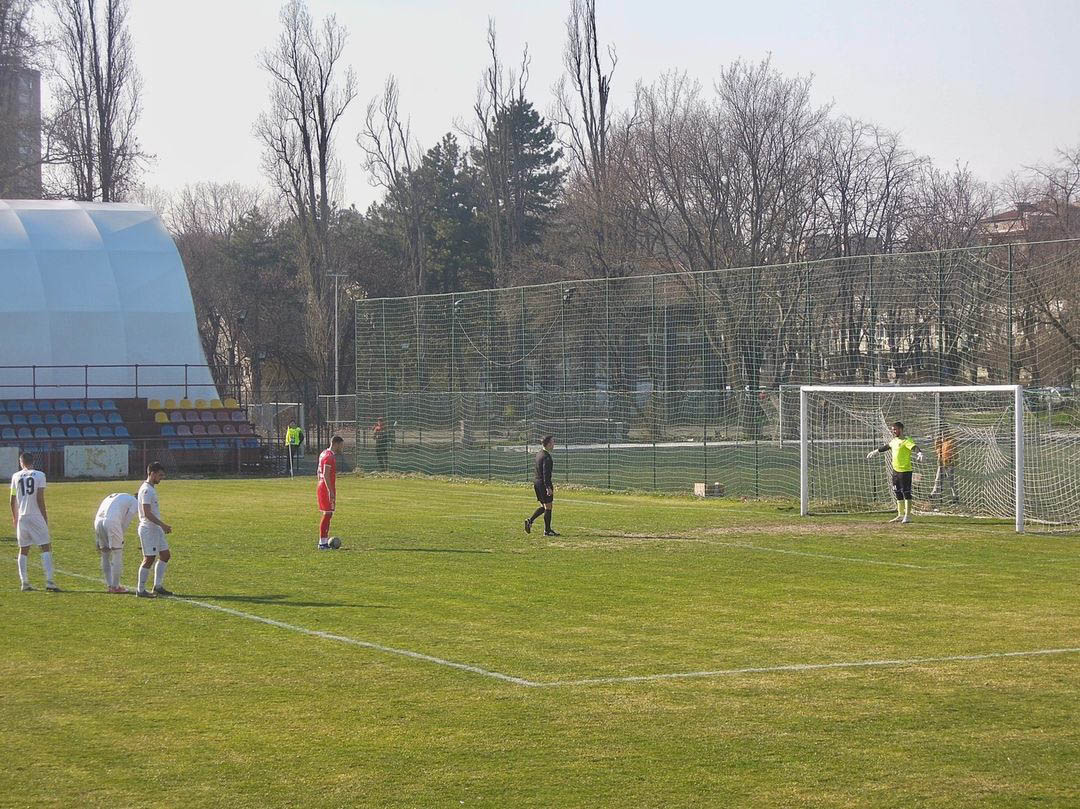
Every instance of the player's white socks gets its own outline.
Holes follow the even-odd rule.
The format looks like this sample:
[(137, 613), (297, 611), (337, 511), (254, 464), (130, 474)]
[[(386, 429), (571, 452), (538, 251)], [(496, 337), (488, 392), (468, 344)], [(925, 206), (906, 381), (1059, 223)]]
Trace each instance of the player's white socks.
[(154, 585), (155, 588), (164, 586), (165, 576), (167, 564), (165, 561), (159, 559), (156, 563)]
[(146, 592), (146, 585), (150, 572), (150, 568), (141, 565), (139, 569), (138, 578), (138, 592)]
[(110, 552), (111, 560), (112, 586), (116, 587), (120, 586), (123, 570), (123, 548), (119, 549), (114, 549)]
[(21, 584), (25, 584), (28, 583), (28, 556), (20, 553), (17, 556), (19, 575)]
[(53, 571), (52, 551), (41, 552), (41, 561), (47, 584), (54, 582)]
[(101, 552), (101, 565), (105, 586), (109, 588), (113, 587), (111, 556), (111, 551), (107, 549)]

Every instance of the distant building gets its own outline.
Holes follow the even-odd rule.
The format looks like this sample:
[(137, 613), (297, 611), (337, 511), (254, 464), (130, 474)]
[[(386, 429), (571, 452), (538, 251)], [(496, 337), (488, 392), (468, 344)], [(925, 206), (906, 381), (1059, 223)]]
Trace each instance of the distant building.
[(1075, 236), (1080, 223), (1080, 206), (1060, 204), (1054, 200), (1035, 203), (1021, 202), (1014, 208), (994, 215), (981, 221), (983, 235), (987, 244), (1002, 244), (1031, 241), (1050, 240)]
[(41, 144), (41, 76), (37, 70), (0, 65), (0, 198), (15, 199), (40, 199), (42, 195)]

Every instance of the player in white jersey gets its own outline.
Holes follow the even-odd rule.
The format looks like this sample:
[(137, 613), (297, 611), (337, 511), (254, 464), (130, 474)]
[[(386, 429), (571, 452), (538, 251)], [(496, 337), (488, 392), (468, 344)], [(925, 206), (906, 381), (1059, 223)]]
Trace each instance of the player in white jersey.
[[(161, 519), (156, 487), (165, 478), (165, 469), (161, 463), (154, 461), (147, 466), (147, 478), (138, 491), (139, 520), (138, 534), (144, 559), (139, 569), (138, 582), (136, 596), (142, 598), (154, 598), (155, 594), (166, 596), (173, 594), (164, 587), (166, 567), (171, 555), (166, 538), (173, 528)], [(146, 586), (151, 567), (154, 567), (154, 583), (153, 592), (147, 591)]]
[(20, 470), (11, 477), (10, 499), (11, 511), (19, 549), (17, 560), (22, 591), (33, 591), (28, 576), (28, 558), (31, 545), (37, 545), (41, 552), (41, 559), (46, 581), (46, 591), (60, 592), (54, 581), (52, 552), (45, 501), (46, 478), (43, 472), (34, 469), (34, 459), (32, 453), (24, 452), (19, 456)]
[(139, 509), (137, 498), (127, 493), (114, 493), (107, 496), (100, 505), (95, 518), (94, 527), (97, 548), (101, 555), (101, 565), (107, 592), (122, 594), (130, 592), (120, 584), (123, 568), (124, 533), (138, 513)]

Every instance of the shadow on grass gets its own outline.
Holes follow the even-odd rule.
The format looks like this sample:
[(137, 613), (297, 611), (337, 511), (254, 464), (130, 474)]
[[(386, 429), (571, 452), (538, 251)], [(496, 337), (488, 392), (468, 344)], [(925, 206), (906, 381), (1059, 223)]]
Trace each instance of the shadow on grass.
[(495, 552), (487, 549), (463, 549), (441, 548), (419, 548), (397, 547), (376, 547), (371, 549), (376, 551), (391, 552), (433, 553), (451, 553), (474, 554), (491, 554)]
[(393, 609), (392, 605), (372, 604), (357, 604), (338, 602), (297, 601), (289, 600), (290, 596), (281, 594), (261, 595), (205, 594), (195, 594), (194, 593), (177, 593), (174, 597), (178, 600), (198, 600), (207, 599), (215, 601), (260, 604), (273, 604), (296, 607), (330, 607), (376, 609)]

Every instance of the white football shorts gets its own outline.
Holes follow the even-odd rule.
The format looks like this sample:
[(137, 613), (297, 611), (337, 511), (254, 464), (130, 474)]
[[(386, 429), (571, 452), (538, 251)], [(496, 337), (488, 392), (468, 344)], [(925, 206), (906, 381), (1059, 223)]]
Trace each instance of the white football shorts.
[(32, 517), (28, 516), (19, 518), (17, 525), (17, 540), (19, 547), (40, 546), (49, 544), (51, 540), (48, 526), (41, 517)]
[(96, 541), (96, 545), (99, 550), (116, 549), (122, 549), (124, 545), (124, 533), (121, 524), (115, 521), (105, 520), (96, 520), (94, 526)]
[(140, 523), (138, 527), (138, 534), (142, 552), (144, 556), (156, 556), (162, 551), (168, 550), (169, 548), (164, 531), (158, 526), (151, 523)]

